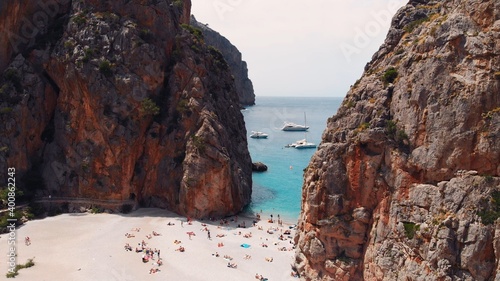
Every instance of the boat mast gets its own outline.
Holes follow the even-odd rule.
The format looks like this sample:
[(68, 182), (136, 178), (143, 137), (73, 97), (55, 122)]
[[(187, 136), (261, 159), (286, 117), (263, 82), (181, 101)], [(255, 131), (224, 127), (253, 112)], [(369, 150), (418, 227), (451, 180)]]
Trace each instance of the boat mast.
[(304, 111), (304, 120), (305, 134), (304, 132), (305, 136), (305, 144), (307, 144), (307, 125), (306, 118), (306, 114)]

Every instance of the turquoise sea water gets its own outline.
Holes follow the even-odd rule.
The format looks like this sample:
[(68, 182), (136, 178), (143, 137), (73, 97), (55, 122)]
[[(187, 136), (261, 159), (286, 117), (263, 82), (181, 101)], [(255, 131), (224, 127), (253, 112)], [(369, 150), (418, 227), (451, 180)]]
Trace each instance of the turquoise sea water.
[[(248, 107), (243, 113), (248, 134), (252, 131), (261, 131), (270, 135), (267, 139), (256, 139), (248, 138), (248, 144), (252, 162), (262, 162), (268, 166), (268, 171), (261, 173), (253, 173), (253, 187), (252, 202), (247, 211), (253, 213), (262, 211), (266, 215), (272, 214), (276, 217), (278, 213), (285, 221), (296, 222), (300, 212), (301, 191), (303, 180), (303, 171), (309, 162), (316, 149), (305, 149), (285, 148), (286, 145), (305, 138), (309, 141), (319, 145), (323, 131), (326, 127), (327, 119), (335, 114), (342, 101), (342, 98), (332, 98), (318, 97), (314, 98), (298, 97), (257, 97), (255, 106)], [(301, 132), (290, 132), (280, 131), (285, 121), (304, 124), (304, 114), (309, 129), (307, 133)]]

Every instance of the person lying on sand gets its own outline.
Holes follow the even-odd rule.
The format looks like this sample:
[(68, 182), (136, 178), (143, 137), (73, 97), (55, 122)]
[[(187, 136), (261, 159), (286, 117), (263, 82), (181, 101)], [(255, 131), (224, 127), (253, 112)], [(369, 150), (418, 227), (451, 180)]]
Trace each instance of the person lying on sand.
[(153, 237), (151, 236), (153, 235), (149, 234), (145, 236), (147, 237), (145, 238), (151, 239)]
[(260, 281), (268, 281), (268, 278), (266, 278), (261, 275), (258, 274), (258, 272), (255, 276), (255, 278), (259, 280)]
[(247, 254), (244, 256), (244, 259), (248, 260), (251, 259), (251, 256)]
[(175, 241), (174, 239), (174, 244), (178, 244), (183, 243), (181, 241), (176, 239)]
[(224, 245), (221, 241), (219, 244), (218, 242), (218, 247), (223, 247)]
[(133, 231), (140, 232), (140, 228), (132, 228), (131, 231)]
[(187, 233), (189, 237), (190, 240), (192, 236), (196, 236), (194, 232), (190, 231), (192, 232), (187, 232)]
[(227, 236), (224, 234), (217, 234), (216, 236), (220, 238)]
[(155, 268), (151, 268), (149, 273), (151, 274), (154, 273), (152, 274), (159, 272), (157, 271), (161, 271), (159, 269)]
[(128, 238), (132, 238), (136, 236), (135, 235), (127, 233), (124, 235)]
[(228, 262), (227, 267), (233, 268), (237, 268), (237, 264)]
[(267, 262), (273, 262), (273, 258), (271, 257), (268, 258), (267, 256), (265, 259)]
[(181, 246), (177, 249), (175, 250), (177, 251), (184, 252), (185, 250), (186, 249), (182, 246)]
[(160, 257), (157, 262), (156, 262), (158, 266), (161, 266), (163, 263), (162, 259)]
[(130, 243), (126, 243), (124, 247), (126, 251), (132, 251), (132, 247), (128, 244)]
[(161, 234), (155, 231), (152, 232), (154, 236), (160, 236)]
[(166, 224), (169, 226), (175, 225), (175, 223), (169, 222)]
[(247, 238), (251, 238), (252, 237), (252, 233), (250, 232), (243, 235), (245, 236), (243, 237)]

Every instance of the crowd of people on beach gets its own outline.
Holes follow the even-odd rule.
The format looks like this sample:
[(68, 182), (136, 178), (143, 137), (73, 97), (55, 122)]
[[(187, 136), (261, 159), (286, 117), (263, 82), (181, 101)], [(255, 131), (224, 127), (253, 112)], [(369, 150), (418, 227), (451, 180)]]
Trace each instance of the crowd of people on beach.
[[(273, 215), (270, 215), (270, 219), (266, 222), (273, 224), (266, 229), (267, 237), (261, 237), (262, 242), (261, 246), (267, 248), (269, 243), (279, 246), (280, 242), (289, 240), (290, 247), (281, 246), (276, 248), (279, 251), (291, 251), (295, 248), (291, 234), (291, 228), (283, 230), (283, 223), (279, 215), (277, 220), (273, 220)], [(163, 265), (163, 261), (160, 256), (161, 252), (159, 249), (149, 247), (147, 242), (143, 239), (135, 248), (135, 253), (142, 253), (141, 258), (143, 263), (150, 263), (154, 266), (149, 270), (149, 274), (154, 274), (160, 271), (159, 267)], [(226, 226), (230, 226), (230, 222), (236, 224), (236, 228), (246, 228), (246, 224), (244, 220), (238, 223), (238, 217), (236, 216), (230, 219), (224, 218), (220, 220), (217, 229), (221, 229)], [(230, 255), (223, 255), (227, 268), (237, 269), (238, 265)], [(214, 224), (207, 225), (206, 223), (201, 223), (201, 231), (206, 232), (208, 240), (212, 240), (212, 234), (209, 226)], [(252, 220), (254, 226), (258, 227), (258, 230), (264, 230), (261, 220), (261, 215), (257, 214), (255, 219)], [(183, 253), (186, 249), (180, 240), (175, 239), (173, 243), (178, 247), (174, 250)], [(255, 235), (251, 232), (242, 233), (242, 231), (238, 230), (232, 233), (245, 238), (251, 238)], [(141, 228), (132, 228), (131, 231), (137, 233), (125, 233), (125, 238), (134, 238), (141, 230)], [(180, 227), (184, 227), (184, 223), (191, 226), (194, 222), (189, 218), (180, 221)], [(149, 240), (162, 234), (152, 230), (152, 233), (144, 236)], [(127, 251), (134, 252), (133, 247), (127, 242), (123, 248)], [(186, 231), (190, 241), (197, 234), (193, 231)], [(214, 236), (218, 239), (222, 239), (227, 236), (226, 234), (218, 233)], [(259, 274), (255, 274), (255, 278), (262, 281), (268, 279)], [(274, 258), (269, 256), (264, 258), (266, 262), (273, 262)], [(248, 254), (244, 254), (243, 260), (249, 260), (253, 257)], [(218, 248), (224, 247), (224, 243), (219, 240), (217, 243)], [(270, 241), (270, 234), (279, 240), (275, 242)], [(290, 275), (297, 278), (299, 276), (293, 269)], [(217, 251), (212, 256), (217, 258), (221, 256)], [(173, 226), (176, 224), (168, 221), (167, 226)], [(216, 223), (216, 219), (212, 218), (209, 220)], [(241, 244), (243, 246), (248, 244)]]
[[(161, 253), (160, 249), (152, 248), (148, 247), (148, 243), (142, 240), (135, 249), (135, 253), (143, 253), (141, 257), (143, 263), (149, 263), (151, 260), (153, 267), (149, 271), (150, 275), (156, 273), (160, 271), (159, 266), (163, 265), (163, 261), (161, 257), (160, 258)], [(154, 236), (161, 236), (161, 234), (153, 230), (152, 234), (147, 234), (145, 235), (147, 239), (150, 239)], [(132, 246), (127, 242), (123, 248), (127, 251), (133, 251)], [(135, 237), (135, 235), (130, 233), (126, 233), (124, 237), (131, 238)], [(131, 231), (140, 232), (141, 228), (132, 228)]]

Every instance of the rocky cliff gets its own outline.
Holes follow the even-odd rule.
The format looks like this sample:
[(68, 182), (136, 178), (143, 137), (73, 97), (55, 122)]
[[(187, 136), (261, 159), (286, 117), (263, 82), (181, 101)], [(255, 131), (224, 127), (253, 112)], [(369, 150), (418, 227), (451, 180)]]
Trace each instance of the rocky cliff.
[(216, 48), (222, 53), (228, 64), (232, 74), (233, 74), (236, 86), (236, 90), (242, 105), (255, 105), (255, 96), (252, 82), (248, 76), (248, 72), (247, 63), (242, 60), (242, 54), (229, 40), (216, 31), (215, 31), (207, 26), (209, 25), (198, 22), (194, 16), (191, 16), (191, 25), (192, 25), (202, 30), (203, 35), (207, 44)]
[(363, 75), (351, 88), (337, 114), (329, 119), (319, 148), (305, 171), (295, 266), (304, 280), (500, 280), (500, 141), (500, 3), (494, 0), (412, 1), (396, 13), (386, 40), (367, 65)]
[[(247, 149), (246, 132), (233, 79), (221, 52), (206, 46), (199, 30), (189, 26), (190, 0), (139, 1), (55, 0), (27, 1), (2, 1), (0, 29), (11, 31), (7, 41), (4, 33), (0, 47), (1, 68), (0, 91), (0, 170), (7, 171), (7, 167), (16, 167), (17, 186), (32, 194), (64, 197), (115, 200), (132, 200), (141, 205), (167, 208), (181, 214), (196, 217), (234, 214), (250, 202), (251, 190), (251, 160)], [(33, 37), (26, 32), (33, 26), (38, 29)], [(0, 182), (6, 182), (6, 172), (0, 174)]]

